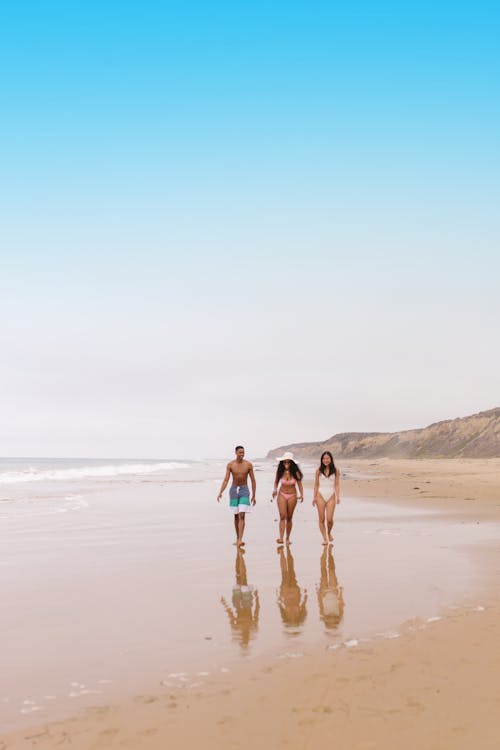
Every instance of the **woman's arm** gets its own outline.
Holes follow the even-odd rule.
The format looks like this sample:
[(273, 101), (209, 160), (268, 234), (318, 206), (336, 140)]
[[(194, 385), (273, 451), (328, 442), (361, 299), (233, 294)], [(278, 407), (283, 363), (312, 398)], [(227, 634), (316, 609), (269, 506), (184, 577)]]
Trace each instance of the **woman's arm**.
[(319, 486), (319, 469), (317, 469), (316, 472), (315, 476), (315, 480), (313, 494), (313, 506), (316, 505), (317, 497)]
[(339, 467), (336, 467), (335, 482), (335, 489), (336, 503), (340, 503), (340, 471)]
[(299, 491), (300, 495), (299, 496), (300, 502), (303, 502), (304, 494), (302, 482), (302, 480), (297, 480), (297, 484)]

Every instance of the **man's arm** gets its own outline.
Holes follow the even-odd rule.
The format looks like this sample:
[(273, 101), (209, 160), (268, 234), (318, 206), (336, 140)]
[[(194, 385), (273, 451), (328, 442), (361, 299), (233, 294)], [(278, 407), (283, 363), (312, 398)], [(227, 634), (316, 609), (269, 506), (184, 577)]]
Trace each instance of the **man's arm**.
[(219, 502), (226, 487), (230, 478), (231, 468), (230, 469), (231, 465), (230, 462), (227, 466), (226, 472), (219, 494), (217, 498), (217, 502)]
[(252, 496), (251, 501), (252, 505), (256, 505), (255, 493), (256, 495), (256, 482), (253, 469), (253, 465), (251, 464), (250, 463), (249, 475), (251, 480), (252, 488)]

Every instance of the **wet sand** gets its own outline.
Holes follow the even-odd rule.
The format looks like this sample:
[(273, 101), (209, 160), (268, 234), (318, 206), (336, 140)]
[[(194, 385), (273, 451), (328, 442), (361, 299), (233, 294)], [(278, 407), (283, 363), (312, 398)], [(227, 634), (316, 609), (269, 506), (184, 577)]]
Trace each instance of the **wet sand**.
[[(74, 720), (43, 725), (40, 713), (25, 730), (3, 735), (4, 748), (51, 747), (64, 740), (76, 748), (123, 746), (158, 748), (181, 740), (185, 746), (249, 747), (258, 740), (294, 748), (311, 747), (335, 739), (339, 747), (461, 748), (473, 742), (481, 748), (498, 747), (496, 709), (500, 705), (499, 664), (500, 629), (498, 522), (500, 518), (500, 461), (352, 462), (345, 468), (361, 478), (346, 480), (337, 523), (333, 570), (328, 556), (318, 549), (314, 519), (308, 512), (295, 530), (303, 551), (293, 548), (292, 571), (287, 553), (265, 561), (269, 539), (253, 538), (249, 526), (247, 554), (228, 556), (231, 576), (218, 578), (205, 558), (200, 590), (211, 589), (219, 607), (205, 604), (200, 614), (212, 617), (219, 608), (226, 635), (219, 645), (217, 659), (205, 670), (198, 655), (184, 675), (170, 671), (159, 681), (131, 659), (129, 675), (118, 690), (87, 696), (96, 706), (84, 708)], [(137, 636), (145, 640), (145, 622), (139, 618)], [(240, 659), (243, 640), (249, 647), (248, 658)], [(352, 562), (369, 550), (362, 565)], [(261, 583), (274, 570), (269, 587)], [(57, 667), (58, 657), (55, 652), (49, 659)], [(393, 576), (387, 575), (394, 555)], [(352, 554), (356, 535), (360, 542)], [(102, 639), (96, 630), (95, 645)]]
[(500, 607), (481, 612), (464, 612), (452, 615), (421, 630), (417, 622), (400, 638), (345, 649), (336, 653), (320, 652), (301, 660), (267, 664), (251, 671), (242, 669), (236, 677), (225, 677), (197, 689), (140, 695), (119, 705), (97, 706), (68, 721), (24, 731), (4, 739), (4, 750), (23, 750), (28, 747), (51, 748), (68, 745), (76, 750), (112, 747), (158, 749), (168, 747), (238, 748), (271, 747), (310, 748), (332, 746), (353, 749), (464, 750), (475, 747), (485, 750), (498, 750), (499, 664), (498, 636)]

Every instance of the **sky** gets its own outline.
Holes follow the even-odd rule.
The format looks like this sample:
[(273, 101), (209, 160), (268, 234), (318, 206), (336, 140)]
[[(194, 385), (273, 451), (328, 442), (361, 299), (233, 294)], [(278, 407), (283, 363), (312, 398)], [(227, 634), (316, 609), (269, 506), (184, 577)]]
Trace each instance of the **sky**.
[(499, 288), (500, 183), (499, 10), (497, 4), (480, 2), (309, 2), (94, 1), (20, 0), (0, 8), (0, 318), (0, 456), (188, 458), (231, 456), (235, 445), (243, 442), (249, 456), (263, 456), (272, 447), (298, 441), (321, 440), (339, 432), (409, 429), (500, 405)]

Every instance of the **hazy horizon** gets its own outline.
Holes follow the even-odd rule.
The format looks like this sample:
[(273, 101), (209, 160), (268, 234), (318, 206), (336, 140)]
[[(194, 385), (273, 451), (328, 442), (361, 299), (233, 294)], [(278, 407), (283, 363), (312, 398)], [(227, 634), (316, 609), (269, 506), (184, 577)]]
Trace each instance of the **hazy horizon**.
[[(192, 455), (159, 455), (153, 456), (131, 455), (109, 455), (105, 456), (85, 455), (38, 455), (12, 456), (4, 455), (0, 456), (0, 460), (26, 460), (30, 459), (39, 460), (94, 460), (98, 461), (113, 460), (131, 461), (136, 460), (156, 461), (167, 460), (189, 460), (193, 461), (214, 460), (224, 460), (231, 457), (234, 446), (229, 446), (225, 454), (215, 455), (206, 455), (195, 457)], [(250, 456), (247, 451), (246, 457), (258, 460), (267, 458), (267, 453), (272, 450), (281, 446), (274, 445), (268, 447), (262, 454)], [(333, 433), (323, 438), (307, 441), (299, 440), (281, 444), (285, 445), (293, 443), (321, 442), (341, 433)], [(345, 430), (341, 432), (355, 434), (382, 433), (387, 431), (374, 430), (370, 431), (364, 430)], [(392, 432), (425, 428), (434, 423), (406, 428)], [(458, 415), (458, 417), (451, 417), (448, 419), (464, 418), (474, 415)], [(500, 407), (489, 407), (491, 408), (481, 410), (481, 412), (488, 411)]]

